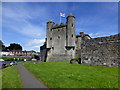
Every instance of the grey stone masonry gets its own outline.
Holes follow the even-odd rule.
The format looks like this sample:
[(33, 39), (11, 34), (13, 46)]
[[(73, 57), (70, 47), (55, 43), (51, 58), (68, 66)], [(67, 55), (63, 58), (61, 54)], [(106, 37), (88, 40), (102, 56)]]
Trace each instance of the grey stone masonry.
[(66, 24), (61, 23), (60, 25), (56, 24), (55, 26), (55, 23), (51, 20), (47, 22), (46, 37), (46, 44), (42, 46), (41, 47), (41, 60), (44, 61), (69, 61), (72, 57), (73, 59), (73, 55), (75, 54), (73, 54), (75, 46), (75, 41), (76, 37), (75, 32), (75, 18), (72, 14), (71, 12), (70, 14), (67, 18), (67, 20)]
[(83, 64), (97, 65), (108, 66), (118, 67), (120, 58), (119, 54), (118, 47), (120, 47), (120, 39), (118, 37), (120, 34), (116, 34), (118, 35), (114, 35), (106, 37), (95, 38), (84, 40), (83, 41), (81, 44), (81, 59)]
[(120, 59), (119, 55), (120, 53), (118, 48), (120, 47), (120, 33), (118, 34), (105, 37), (91, 38), (88, 34), (84, 34), (84, 32), (80, 32), (80, 34), (78, 35), (75, 34), (75, 16), (71, 15), (73, 14), (71, 12), (66, 19), (67, 19), (66, 23), (61, 23), (60, 25), (56, 24), (51, 20), (47, 22), (46, 31), (46, 39), (44, 45), (40, 47), (40, 51), (41, 55), (40, 57), (41, 61), (47, 61), (45, 62), (52, 61), (69, 61), (73, 58), (77, 58), (81, 59), (81, 64), (98, 65), (102, 66), (117, 67), (119, 66)]

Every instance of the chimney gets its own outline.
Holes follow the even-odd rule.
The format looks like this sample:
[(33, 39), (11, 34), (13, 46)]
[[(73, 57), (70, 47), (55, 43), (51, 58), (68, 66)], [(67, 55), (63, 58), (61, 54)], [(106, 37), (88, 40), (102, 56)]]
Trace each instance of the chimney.
[(82, 35), (85, 33), (83, 32), (78, 33), (81, 35)]

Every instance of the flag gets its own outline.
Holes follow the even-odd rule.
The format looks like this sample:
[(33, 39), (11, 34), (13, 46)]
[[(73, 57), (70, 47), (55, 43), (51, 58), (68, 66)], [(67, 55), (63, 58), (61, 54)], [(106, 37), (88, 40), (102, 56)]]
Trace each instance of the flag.
[(61, 18), (62, 17), (65, 17), (65, 13), (60, 13)]

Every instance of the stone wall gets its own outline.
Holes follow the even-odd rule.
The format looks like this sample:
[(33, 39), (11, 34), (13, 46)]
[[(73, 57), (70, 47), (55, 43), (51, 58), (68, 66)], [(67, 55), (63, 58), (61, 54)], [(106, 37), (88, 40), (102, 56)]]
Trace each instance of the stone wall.
[(47, 53), (46, 42), (44, 45), (40, 47), (40, 60), (42, 61), (46, 61)]
[(52, 45), (53, 51), (52, 49), (52, 54), (59, 54), (57, 55), (65, 54), (66, 38), (66, 26), (58, 28), (55, 29), (52, 29), (52, 34), (53, 32), (52, 37)]
[(64, 57), (65, 56), (67, 55), (65, 51), (66, 41), (66, 25), (62, 25), (64, 26), (60, 26), (52, 28), (52, 38), (51, 36), (52, 47), (48, 50), (47, 51), (47, 57), (46, 61), (48, 62), (49, 61), (64, 61), (68, 58)]
[(81, 58), (81, 36), (76, 36), (76, 43), (75, 41), (76, 44), (75, 49), (75, 53), (74, 58)]
[(83, 64), (96, 65), (109, 66), (118, 67), (119, 61), (120, 59), (119, 54), (118, 47), (120, 47), (120, 38), (119, 40), (118, 35), (120, 36), (120, 34), (117, 35), (114, 35), (106, 37), (95, 38), (84, 40), (82, 41), (81, 48), (81, 59)]
[(48, 58), (47, 56), (49, 62), (50, 61), (70, 61), (71, 57), (72, 59), (71, 55), (62, 54), (64, 55), (60, 54), (62, 55), (55, 54), (50, 55)]

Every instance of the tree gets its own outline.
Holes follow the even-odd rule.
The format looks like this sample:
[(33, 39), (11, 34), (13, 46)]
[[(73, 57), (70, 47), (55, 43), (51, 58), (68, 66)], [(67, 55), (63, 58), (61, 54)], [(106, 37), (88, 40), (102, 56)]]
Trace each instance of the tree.
[(0, 39), (0, 50), (1, 52), (2, 48), (3, 43)]
[(1, 51), (6, 50), (18, 50), (22, 51), (22, 46), (20, 44), (12, 43), (11, 42), (10, 46), (6, 47), (3, 43), (1, 39), (0, 42), (0, 50), (3, 50)]
[(10, 46), (7, 47), (7, 49), (12, 50), (18, 50), (22, 51), (22, 46), (20, 44), (12, 43), (11, 42)]
[(6, 46), (4, 45), (2, 45), (2, 50), (7, 50)]
[(1, 50), (6, 50), (6, 47), (3, 43), (1, 39), (0, 41), (0, 50), (3, 51)]
[(34, 55), (34, 58), (38, 60), (41, 58), (37, 55)]
[(3, 45), (3, 43), (0, 39), (0, 45)]

